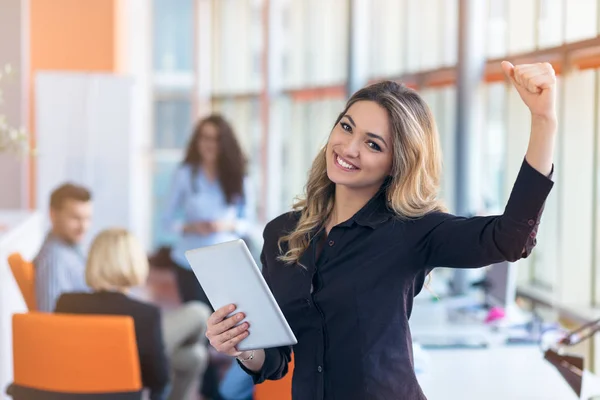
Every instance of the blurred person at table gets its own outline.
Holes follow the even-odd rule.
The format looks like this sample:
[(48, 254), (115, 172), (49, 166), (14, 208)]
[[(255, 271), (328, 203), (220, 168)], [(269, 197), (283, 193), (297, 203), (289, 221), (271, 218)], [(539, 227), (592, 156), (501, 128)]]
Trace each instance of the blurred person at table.
[(86, 258), (80, 246), (90, 227), (92, 215), (92, 195), (87, 188), (69, 183), (65, 183), (56, 188), (50, 195), (49, 213), (51, 224), (51, 228), (33, 262), (35, 269), (35, 287), (37, 310), (44, 312), (52, 312), (59, 297), (62, 293), (89, 290), (85, 281), (85, 268)]
[(86, 281), (93, 293), (65, 293), (58, 299), (55, 311), (61, 313), (113, 315), (129, 316), (133, 318), (143, 386), (150, 390), (150, 400), (183, 400), (192, 398), (194, 390), (206, 368), (208, 363), (208, 354), (205, 336), (206, 322), (210, 312), (209, 308), (200, 302), (191, 302), (177, 309), (162, 312), (157, 306), (132, 298), (131, 289), (146, 282), (149, 270), (148, 259), (142, 247), (135, 237), (123, 229), (109, 229), (102, 232), (94, 239), (88, 257), (85, 273)]

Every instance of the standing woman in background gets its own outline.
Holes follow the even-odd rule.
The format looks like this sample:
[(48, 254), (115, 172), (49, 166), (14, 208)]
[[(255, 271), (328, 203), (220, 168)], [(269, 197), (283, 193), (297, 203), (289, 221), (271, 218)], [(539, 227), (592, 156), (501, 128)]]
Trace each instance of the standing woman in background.
[(178, 266), (176, 269), (179, 293), (183, 302), (198, 300), (210, 305), (207, 298), (191, 270), (184, 253), (188, 250), (238, 239), (248, 233), (252, 204), (248, 200), (249, 192), (244, 178), (246, 161), (230, 124), (220, 115), (211, 115), (197, 123), (187, 148), (185, 158), (175, 173), (164, 217), (166, 228), (179, 233), (179, 237), (172, 250), (171, 257)]

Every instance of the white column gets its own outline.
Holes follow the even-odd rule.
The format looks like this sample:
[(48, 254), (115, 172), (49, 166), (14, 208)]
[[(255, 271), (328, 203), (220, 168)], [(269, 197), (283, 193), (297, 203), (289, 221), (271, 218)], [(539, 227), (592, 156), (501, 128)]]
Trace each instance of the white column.
[[(485, 29), (485, 6), (479, 0), (459, 0), (459, 9), (457, 95), (456, 138), (455, 202), (456, 212), (460, 215), (468, 215), (477, 211), (480, 194), (477, 175), (479, 162), (477, 157), (480, 153), (478, 146), (480, 139), (478, 125), (481, 121), (477, 119), (482, 115), (481, 108), (482, 103), (480, 87), (485, 60), (485, 50), (483, 41)], [(456, 294), (463, 293), (467, 290), (469, 270), (456, 269), (454, 273), (453, 288)]]
[(130, 165), (131, 182), (135, 185), (131, 189), (130, 204), (129, 208), (132, 212), (130, 224), (132, 230), (142, 242), (146, 248), (150, 248), (151, 243), (152, 201), (151, 178), (152, 164), (151, 150), (152, 146), (152, 68), (152, 41), (151, 8), (146, 0), (122, 0), (118, 2), (117, 35), (117, 48), (118, 72), (133, 77), (134, 83), (132, 96), (133, 102), (131, 111), (132, 125), (130, 140), (135, 151), (131, 158)]

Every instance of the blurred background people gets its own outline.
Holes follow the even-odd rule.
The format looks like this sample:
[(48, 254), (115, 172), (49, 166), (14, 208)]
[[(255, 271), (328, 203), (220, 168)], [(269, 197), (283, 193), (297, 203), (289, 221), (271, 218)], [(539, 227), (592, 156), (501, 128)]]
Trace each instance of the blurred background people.
[(138, 241), (128, 231), (121, 229), (111, 229), (101, 232), (94, 240), (90, 250), (85, 272), (86, 280), (93, 293), (65, 293), (59, 298), (55, 311), (62, 313), (115, 315), (130, 315), (134, 321), (143, 385), (150, 390), (150, 399), (155, 400), (182, 400), (191, 399), (198, 381), (206, 367), (208, 359), (204, 335), (209, 311), (208, 307), (199, 302), (190, 302), (181, 308), (161, 314), (159, 308), (151, 304), (136, 300), (128, 296), (128, 292), (131, 288), (143, 284), (146, 280), (149, 268), (147, 257)]
[(165, 228), (179, 231), (179, 238), (173, 247), (171, 255), (173, 260), (177, 265), (178, 287), (182, 301), (198, 300), (210, 304), (189, 266), (184, 254), (187, 250), (237, 239), (241, 237), (248, 231), (252, 208), (245, 182), (245, 169), (246, 161), (231, 125), (221, 115), (211, 115), (197, 123), (189, 142), (184, 159), (174, 175), (164, 218)]
[[(179, 294), (182, 302), (201, 301), (210, 307), (210, 303), (194, 274), (191, 270), (184, 253), (188, 250), (242, 238), (249, 230), (252, 219), (253, 204), (250, 198), (247, 182), (245, 178), (246, 161), (233, 129), (229, 122), (219, 115), (214, 114), (198, 121), (188, 144), (184, 159), (174, 175), (164, 216), (165, 229), (176, 230), (179, 234), (171, 252), (171, 257), (176, 265), (175, 269)], [(215, 398), (219, 396), (218, 389), (219, 375), (215, 363), (211, 363), (204, 377), (203, 392), (205, 397)], [(251, 391), (253, 386), (252, 380), (238, 373), (240, 385)], [(239, 368), (234, 362), (230, 368)]]
[(90, 191), (84, 187), (69, 183), (65, 183), (54, 190), (50, 197), (50, 212), (51, 227), (39, 252), (33, 261), (36, 275), (35, 284), (36, 299), (38, 311), (51, 312), (55, 307), (56, 301), (63, 292), (88, 291), (85, 279), (85, 256), (79, 246), (89, 228), (92, 215), (92, 197)]

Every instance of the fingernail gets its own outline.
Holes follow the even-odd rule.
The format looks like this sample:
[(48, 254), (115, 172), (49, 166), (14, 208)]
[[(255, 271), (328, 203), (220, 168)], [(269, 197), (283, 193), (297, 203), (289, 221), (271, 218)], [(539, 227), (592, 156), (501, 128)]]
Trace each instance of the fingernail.
[(230, 311), (232, 311), (236, 308), (235, 307), (234, 305), (230, 305), (229, 308)]
[(243, 316), (242, 314), (238, 314), (237, 317), (238, 320), (240, 320), (244, 317)]

